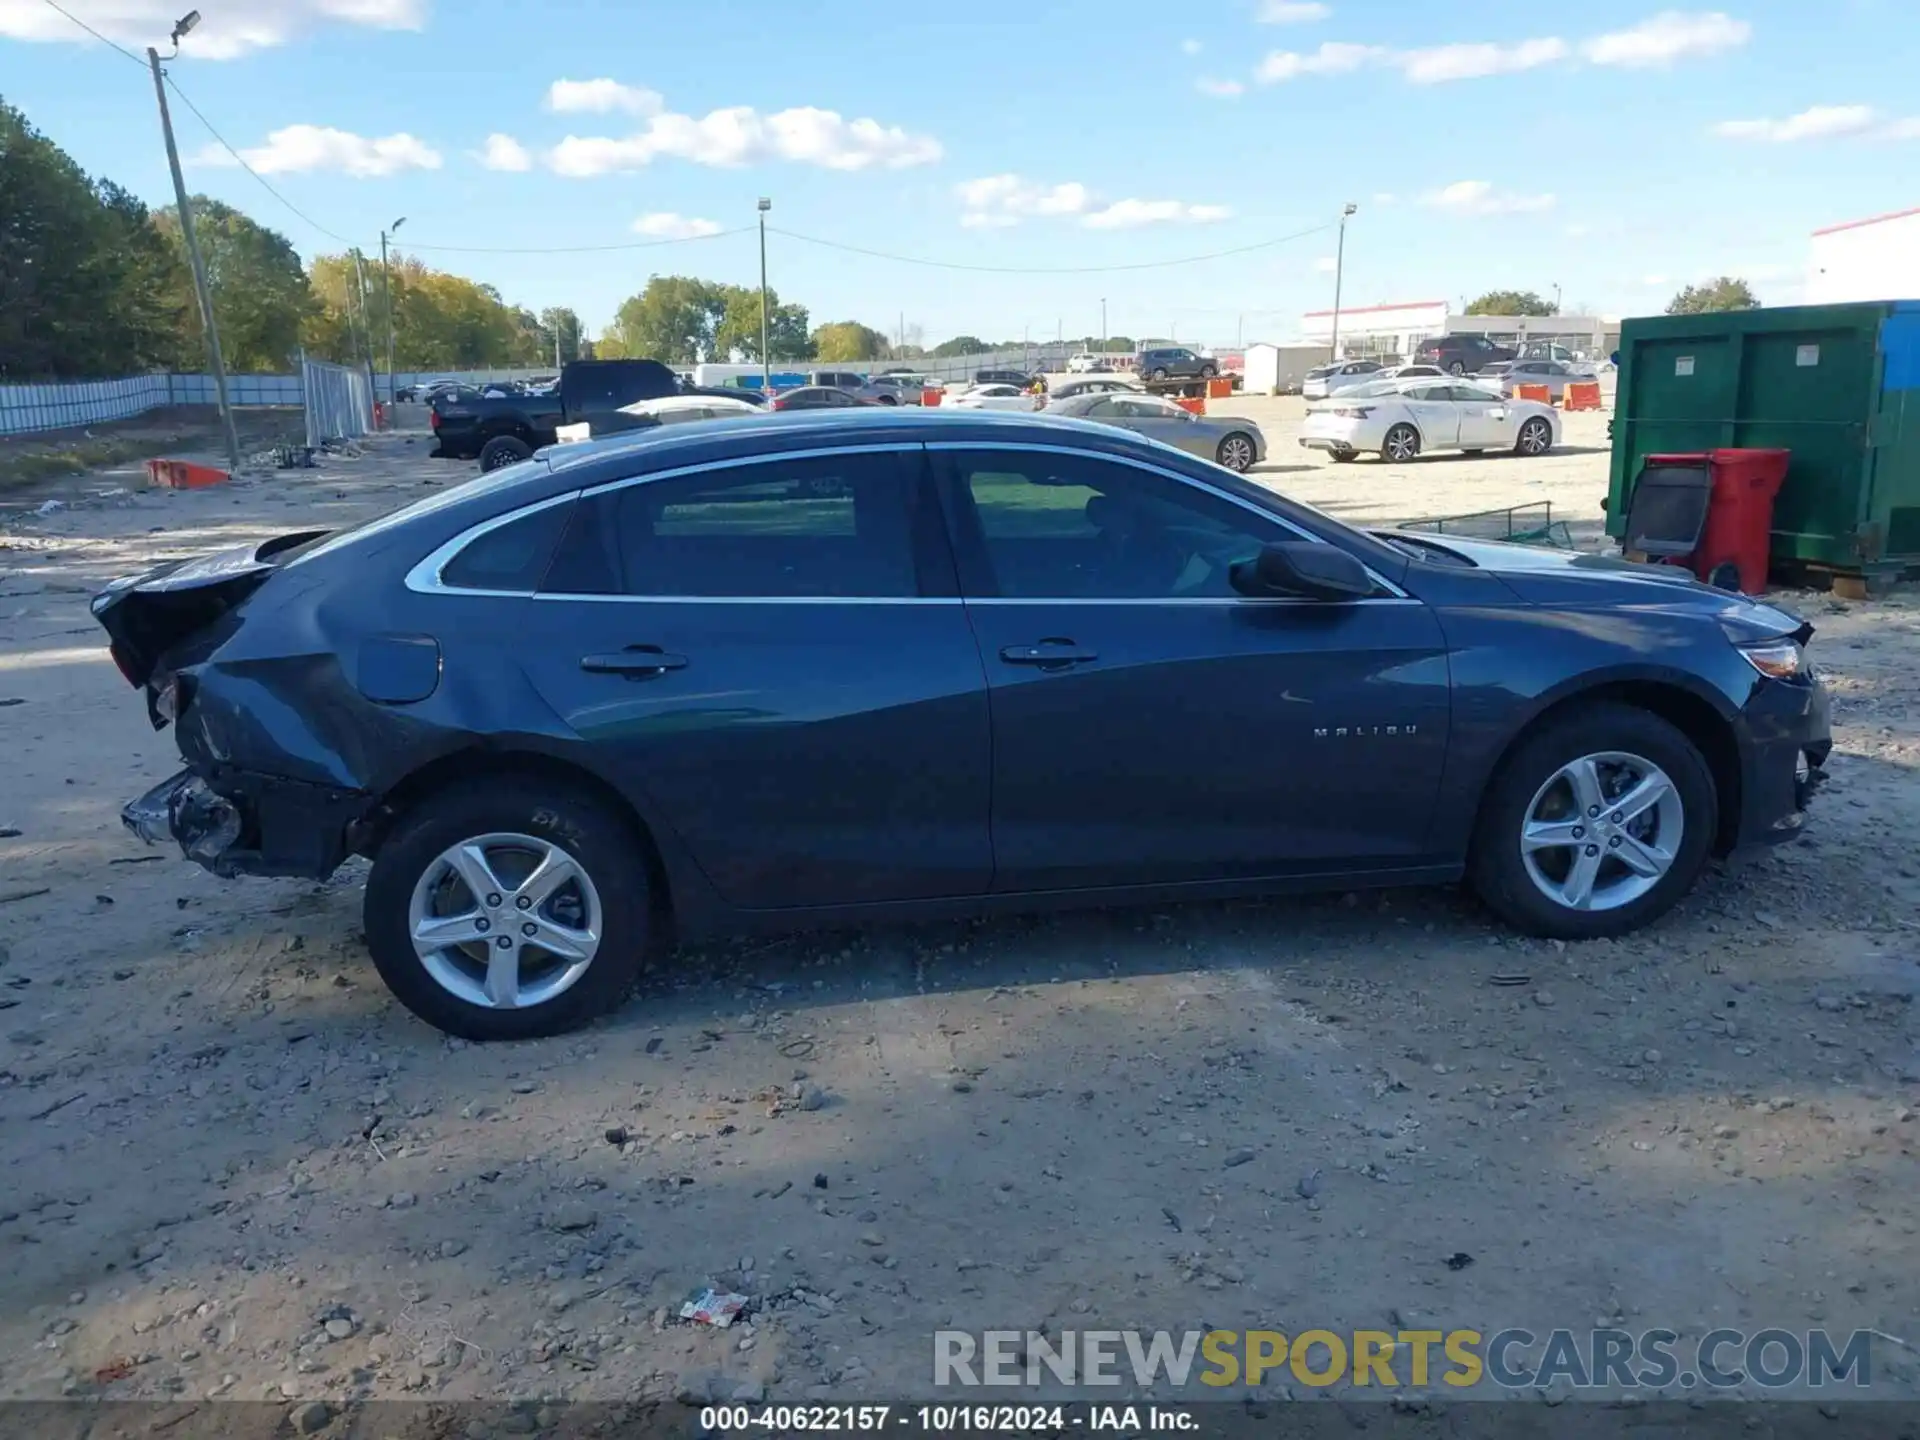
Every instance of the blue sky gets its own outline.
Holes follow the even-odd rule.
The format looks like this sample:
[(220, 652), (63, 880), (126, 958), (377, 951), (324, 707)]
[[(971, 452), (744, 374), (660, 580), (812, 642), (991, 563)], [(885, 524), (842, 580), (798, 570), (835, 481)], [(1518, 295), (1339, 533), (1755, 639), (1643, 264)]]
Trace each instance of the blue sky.
[[(325, 229), (376, 249), (380, 227), (405, 215), (400, 244), (534, 308), (568, 303), (596, 330), (655, 272), (755, 283), (758, 249), (751, 232), (638, 248), (552, 254), (431, 251), (616, 246), (752, 227), (757, 196), (771, 196), (770, 282), (816, 318), (916, 329), (930, 345), (961, 329), (995, 338), (1098, 332), (1104, 297), (1111, 332), (1210, 342), (1292, 337), (1301, 312), (1332, 302), (1333, 216), (1350, 200), (1345, 304), (1467, 297), (1493, 287), (1533, 288), (1610, 314), (1658, 310), (1680, 283), (1722, 271), (1747, 275), (1771, 304), (1796, 300), (1812, 228), (1920, 204), (1920, 8), (1910, 0), (1757, 0), (1724, 10), (1633, 5), (1460, 7), (1415, 0), (1223, 0), (1183, 7), (1135, 0), (1060, 0), (1048, 5), (868, 4), (803, 7), (633, 0), (197, 0), (205, 16), (171, 73), (207, 118), (286, 199)], [(85, 165), (159, 205), (171, 199), (149, 77), (40, 0), (0, 0), (0, 93)], [(283, 206), (175, 106), (189, 183), (282, 230), (307, 256), (344, 247)], [(184, 0), (60, 0), (65, 9), (134, 51), (163, 39)], [(805, 243), (780, 230), (905, 257), (1013, 271), (1141, 265), (1239, 250), (1197, 263), (1095, 273), (1000, 273), (912, 264)]]

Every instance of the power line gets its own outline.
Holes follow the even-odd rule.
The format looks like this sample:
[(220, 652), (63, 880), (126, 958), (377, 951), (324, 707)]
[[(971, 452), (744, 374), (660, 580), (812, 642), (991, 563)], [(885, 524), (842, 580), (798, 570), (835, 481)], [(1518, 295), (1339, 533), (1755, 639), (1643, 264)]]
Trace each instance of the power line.
[(44, 0), (50, 7), (87, 33), (135, 63), (146, 69), (147, 62), (132, 52), (106, 36), (64, 8), (54, 0)]
[(928, 259), (875, 250), (805, 235), (771, 226), (768, 231), (805, 243), (855, 254), (907, 264), (948, 270), (981, 273), (1035, 275), (1097, 274), (1161, 269), (1241, 255), (1290, 243), (1333, 229), (1333, 224), (1327, 223), (1291, 234), (1243, 246), (1197, 255), (1161, 260), (1098, 266), (1066, 267), (1012, 267), (979, 265)]
[(168, 74), (165, 79), (168, 86), (230, 157), (289, 211), (313, 229), (342, 244), (354, 248), (356, 243), (322, 225), (291, 202), (246, 161), (241, 155), (219, 132)]
[(412, 243), (407, 247), (412, 250), (448, 253), (540, 255), (547, 254), (571, 254), (637, 250), (723, 239), (752, 231), (756, 227), (742, 226), (709, 234), (599, 245), (556, 247), (484, 247)]

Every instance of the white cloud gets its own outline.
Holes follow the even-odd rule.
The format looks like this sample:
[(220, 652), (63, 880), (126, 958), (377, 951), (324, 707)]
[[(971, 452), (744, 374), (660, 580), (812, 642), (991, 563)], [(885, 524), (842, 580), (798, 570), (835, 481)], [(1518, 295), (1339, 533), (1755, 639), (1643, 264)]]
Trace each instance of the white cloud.
[(1566, 226), (1563, 233), (1569, 238), (1576, 239), (1584, 238), (1590, 234), (1590, 226), (1583, 223), (1571, 223)]
[(1515, 44), (1454, 44), (1403, 53), (1395, 58), (1409, 82), (1427, 84), (1519, 72), (1567, 59), (1572, 52), (1567, 42), (1557, 37), (1524, 40)]
[(1684, 58), (1711, 56), (1746, 45), (1753, 27), (1722, 12), (1696, 12), (1664, 11), (1631, 28), (1594, 37), (1581, 46), (1582, 53), (1592, 64), (1636, 68), (1662, 67)]
[(512, 137), (501, 133), (488, 135), (484, 148), (478, 155), (481, 165), (490, 170), (509, 172), (523, 172), (532, 168), (533, 160), (527, 149)]
[(1396, 203), (1397, 197), (1392, 192), (1375, 192), (1371, 198), (1374, 205), (1381, 206), (1390, 206)]
[(1186, 38), (1181, 43), (1181, 51), (1188, 56), (1194, 56), (1200, 54), (1203, 48), (1202, 42), (1193, 38)]
[(1648, 288), (1664, 288), (1672, 283), (1670, 277), (1663, 273), (1650, 273), (1641, 277), (1640, 284)]
[(687, 239), (708, 237), (721, 233), (723, 227), (712, 220), (682, 216), (674, 212), (658, 212), (644, 215), (634, 221), (631, 228), (635, 233), (652, 238), (669, 239)]
[(1018, 174), (1008, 173), (965, 181), (954, 188), (963, 205), (962, 225), (968, 228), (1006, 228), (1030, 217), (1059, 217), (1085, 214), (1095, 204), (1092, 192), (1082, 184), (1070, 182), (1048, 186), (1026, 180)]
[(1084, 227), (1099, 229), (1128, 229), (1162, 223), (1216, 223), (1231, 218), (1232, 211), (1225, 206), (1193, 204), (1170, 200), (1147, 200), (1130, 198), (1115, 202), (1082, 218)]
[(1318, 274), (1331, 274), (1336, 271), (1338, 262), (1334, 256), (1324, 256), (1316, 259), (1313, 263), (1313, 271)]
[[(270, 3), (206, 5), (203, 20), (182, 43), (182, 54), (196, 59), (223, 60), (284, 43), (333, 22), (389, 30), (421, 30), (429, 15), (429, 0), (274, 0)], [(164, 46), (175, 21), (188, 6), (185, 0), (62, 0), (63, 7), (108, 38), (132, 46)], [(0, 0), (0, 37), (26, 41), (97, 44), (82, 28), (40, 0)]]
[(623, 137), (566, 137), (545, 156), (549, 166), (562, 175), (578, 178), (643, 167), (664, 156), (708, 166), (732, 168), (771, 159), (782, 159), (836, 170), (855, 171), (875, 167), (897, 169), (938, 161), (943, 152), (938, 140), (865, 118), (847, 120), (836, 112), (812, 107), (796, 107), (763, 116), (749, 106), (717, 108), (701, 118), (665, 111), (652, 116), (644, 129)]
[(1282, 25), (1314, 22), (1328, 19), (1332, 13), (1330, 6), (1316, 0), (1264, 0), (1255, 16), (1259, 23)]
[(1810, 140), (1861, 138), (1873, 140), (1896, 140), (1920, 138), (1920, 117), (1888, 121), (1869, 105), (1815, 106), (1783, 119), (1724, 120), (1713, 127), (1713, 133), (1727, 139), (1782, 144)]
[(1542, 212), (1551, 209), (1557, 202), (1553, 194), (1524, 195), (1497, 191), (1490, 182), (1482, 180), (1464, 180), (1449, 185), (1427, 197), (1425, 204), (1458, 214), (1477, 216)]
[(1288, 81), (1303, 75), (1328, 75), (1348, 73), (1387, 58), (1392, 53), (1381, 47), (1328, 41), (1309, 54), (1285, 51), (1274, 51), (1267, 55), (1256, 72), (1256, 78), (1264, 84)]
[(1200, 93), (1216, 98), (1230, 99), (1240, 97), (1244, 92), (1245, 86), (1238, 80), (1203, 77), (1196, 81), (1196, 87)]
[(559, 79), (550, 85), (546, 99), (547, 108), (558, 113), (626, 113), (646, 117), (660, 114), (664, 108), (663, 96), (653, 90), (627, 86), (606, 77), (582, 81)]
[[(332, 171), (360, 178), (390, 176), (406, 169), (440, 169), (442, 155), (415, 137), (404, 132), (382, 137), (367, 137), (330, 127), (296, 124), (269, 133), (265, 145), (239, 150), (248, 165), (262, 174)], [(201, 166), (231, 166), (234, 162), (223, 148), (209, 147), (189, 162)]]

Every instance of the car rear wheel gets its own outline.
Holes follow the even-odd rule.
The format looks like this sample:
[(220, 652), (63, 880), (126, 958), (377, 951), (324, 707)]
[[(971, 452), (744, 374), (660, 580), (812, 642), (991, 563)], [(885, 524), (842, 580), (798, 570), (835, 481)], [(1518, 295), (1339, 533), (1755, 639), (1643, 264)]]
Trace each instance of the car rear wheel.
[(1456, 377), (1464, 376), (1466, 372), (1466, 368), (1463, 362), (1456, 360), (1449, 363), (1446, 367), (1448, 373)]
[(1550, 423), (1542, 417), (1535, 416), (1524, 423), (1518, 434), (1515, 447), (1516, 453), (1531, 457), (1537, 457), (1548, 453), (1552, 446), (1552, 429)]
[(650, 888), (645, 857), (625, 820), (592, 794), (563, 784), (510, 778), (484, 788), (442, 791), (405, 816), (380, 848), (367, 886), (363, 920), (374, 964), (393, 993), (415, 1015), (447, 1033), (477, 1041), (531, 1038), (569, 1030), (616, 1006), (632, 983), (650, 933)]
[(1357, 459), (1357, 452), (1350, 451), (1334, 451), (1330, 452), (1332, 460), (1336, 463), (1350, 463)]
[(1223, 438), (1217, 447), (1216, 456), (1217, 463), (1237, 473), (1244, 473), (1256, 463), (1256, 448), (1252, 439), (1244, 433), (1234, 432)]
[(1164, 368), (1156, 368), (1150, 374), (1150, 379), (1156, 382), (1164, 382), (1169, 378), (1168, 371)]
[(1212, 363), (1201, 367), (1199, 374), (1202, 379), (1211, 379), (1216, 377), (1217, 373), (1217, 369)]
[(1524, 741), (1499, 770), (1483, 801), (1469, 866), (1471, 883), (1484, 902), (1507, 922), (1530, 934), (1571, 940), (1626, 934), (1665, 913), (1692, 887), (1707, 857), (1716, 828), (1717, 796), (1711, 769), (1697, 747), (1673, 725), (1648, 711), (1605, 703), (1562, 719)]
[(533, 450), (527, 443), (516, 436), (505, 435), (494, 437), (483, 446), (478, 457), (480, 468), (483, 473), (521, 462), (531, 457)]
[(1398, 463), (1406, 463), (1418, 457), (1421, 447), (1419, 434), (1413, 426), (1402, 423), (1392, 427), (1384, 438), (1381, 454), (1383, 459)]

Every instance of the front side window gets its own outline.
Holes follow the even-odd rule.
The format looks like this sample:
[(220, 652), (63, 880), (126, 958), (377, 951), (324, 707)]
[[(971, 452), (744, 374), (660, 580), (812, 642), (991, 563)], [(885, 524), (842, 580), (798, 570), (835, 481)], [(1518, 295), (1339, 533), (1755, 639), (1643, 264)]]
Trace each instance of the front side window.
[[(605, 576), (581, 584), (578, 594), (607, 590), (643, 597), (814, 598), (905, 598), (919, 594), (910, 516), (915, 510), (913, 463), (891, 453), (841, 456), (790, 457), (634, 485), (593, 497), (591, 523), (573, 525), (546, 588), (572, 590), (557, 583), (560, 573)], [(587, 552), (607, 556), (605, 565), (590, 563)]]
[(1237, 599), (1228, 577), (1232, 564), (1255, 557), (1266, 542), (1289, 537), (1285, 527), (1196, 486), (1152, 472), (1087, 457), (1038, 453), (961, 451), (952, 456), (961, 503), (969, 509), (987, 573), (974, 578), (978, 589), (1001, 598), (1046, 600)]

